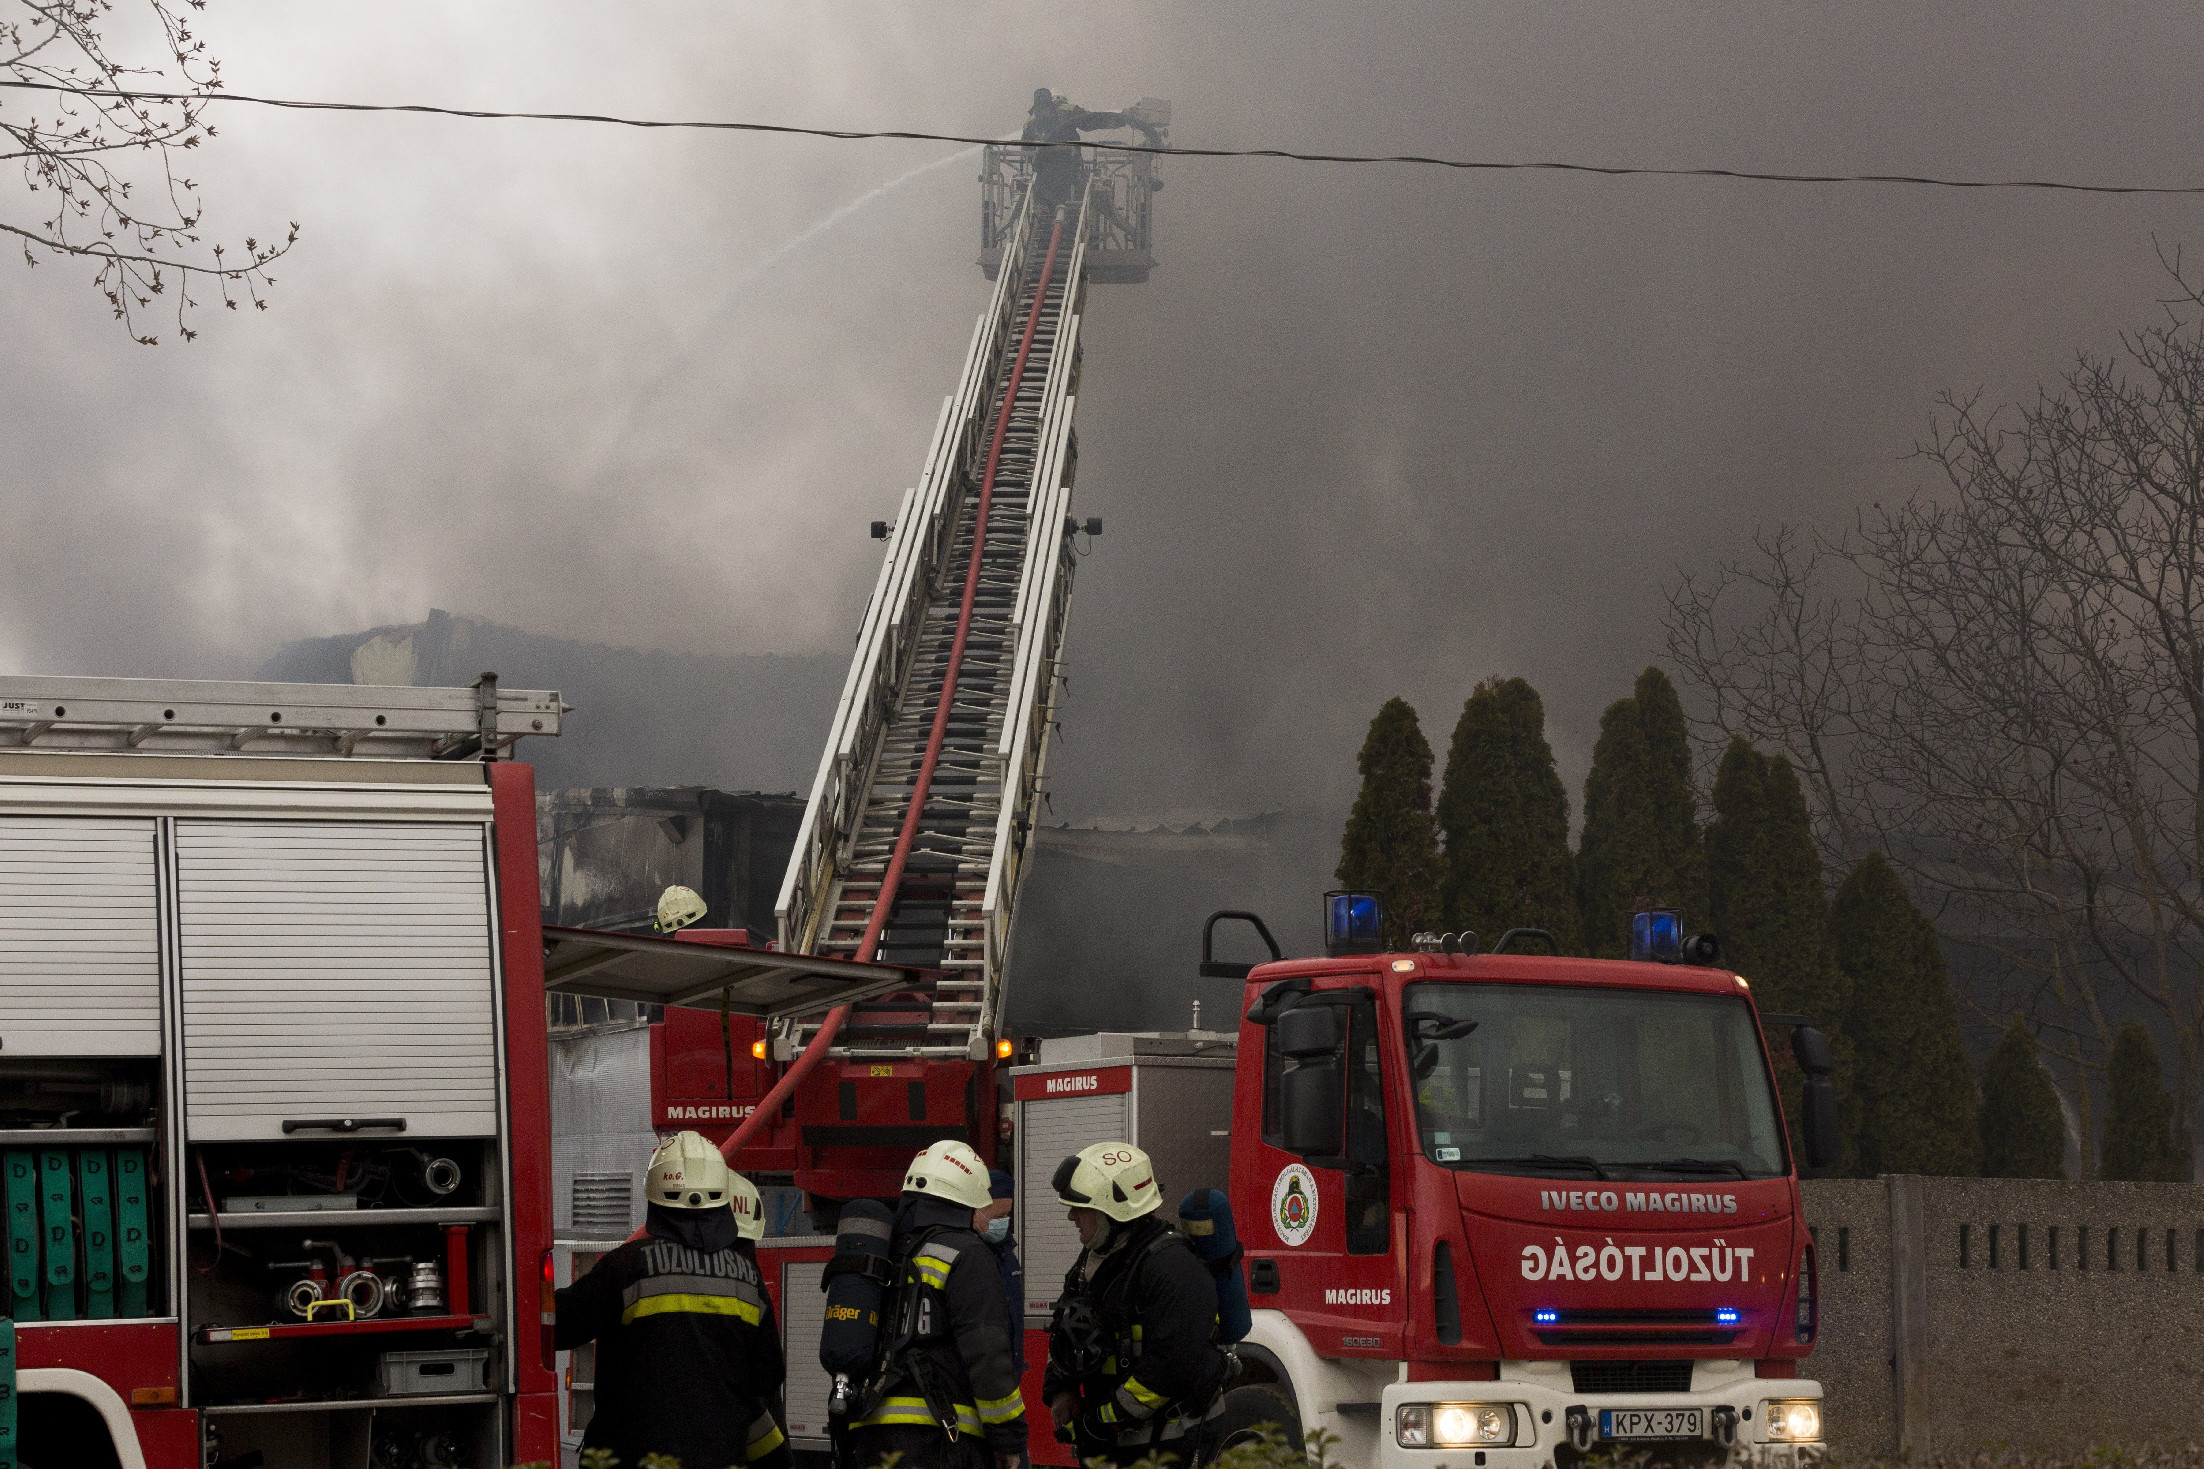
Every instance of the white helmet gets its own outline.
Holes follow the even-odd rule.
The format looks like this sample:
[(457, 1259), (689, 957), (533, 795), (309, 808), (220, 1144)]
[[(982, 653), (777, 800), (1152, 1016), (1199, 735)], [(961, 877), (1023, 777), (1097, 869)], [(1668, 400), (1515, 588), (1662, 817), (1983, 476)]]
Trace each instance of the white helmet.
[(694, 924), (706, 916), (707, 906), (699, 894), (688, 887), (676, 885), (665, 888), (658, 903), (654, 931), (660, 933), (670, 933)]
[(730, 1171), (729, 1176), (733, 1207), (740, 1239), (760, 1240), (765, 1234), (762, 1199), (759, 1190), (742, 1173)]
[(992, 1202), (987, 1166), (967, 1143), (945, 1140), (933, 1143), (914, 1157), (903, 1182), (903, 1190), (941, 1198), (972, 1209), (984, 1208)]
[(1129, 1143), (1116, 1141), (1094, 1144), (1063, 1160), (1052, 1178), (1052, 1188), (1062, 1202), (1070, 1206), (1095, 1209), (1113, 1220), (1124, 1223), (1154, 1211), (1162, 1202), (1150, 1158), (1143, 1150)]
[(727, 1165), (717, 1146), (695, 1131), (683, 1131), (663, 1143), (653, 1155), (646, 1190), (649, 1202), (676, 1208), (703, 1210), (728, 1207), (732, 1199), (734, 1174)]

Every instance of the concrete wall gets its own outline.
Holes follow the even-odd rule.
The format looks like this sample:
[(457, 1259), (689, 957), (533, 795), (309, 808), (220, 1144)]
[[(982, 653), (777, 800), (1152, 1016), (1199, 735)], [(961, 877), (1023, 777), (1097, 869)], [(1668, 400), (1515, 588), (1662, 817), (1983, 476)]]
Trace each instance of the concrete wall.
[(1839, 1452), (1959, 1456), (1993, 1444), (2033, 1453), (2069, 1452), (2099, 1443), (2172, 1446), (2196, 1442), (2204, 1430), (2204, 1185), (1888, 1177), (1872, 1181), (1814, 1180), (1803, 1185), (1821, 1271), (1823, 1325), (1808, 1371), (1825, 1384), (1829, 1440)]

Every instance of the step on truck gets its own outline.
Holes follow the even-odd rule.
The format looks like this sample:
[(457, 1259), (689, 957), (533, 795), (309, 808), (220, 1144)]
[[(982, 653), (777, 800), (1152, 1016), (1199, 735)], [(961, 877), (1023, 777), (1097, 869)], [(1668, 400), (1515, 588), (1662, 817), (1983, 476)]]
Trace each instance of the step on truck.
[[(1678, 937), (1672, 913), (1639, 915), (1634, 960), (1601, 961), (1514, 950), (1553, 946), (1543, 933), (1516, 930), (1485, 954), (1470, 935), (1422, 936), (1414, 952), (1378, 953), (1375, 898), (1329, 894), (1327, 956), (1231, 966), (1203, 956), (1209, 977), (1246, 977), (1238, 1032), (1043, 1040), (1034, 1063), (1013, 1069), (1019, 1236), (1027, 1249), (1028, 1357), (1046, 1357), (1046, 1315), (1079, 1246), (1048, 1182), (1062, 1156), (1085, 1143), (1121, 1136), (1152, 1153), (1167, 1204), (1200, 1186), (1228, 1187), (1253, 1314), (1226, 1420), (1242, 1430), (1265, 1419), (1338, 1438), (1336, 1461), (1408, 1469), (1564, 1469), (1603, 1449), (1649, 1449), (1664, 1464), (1815, 1458), (1821, 1447), (1821, 1387), (1803, 1369), (1817, 1332), (1816, 1262), (1762, 1027), (1788, 1031), (1806, 1081), (1800, 1129), (1813, 1167), (1826, 1163), (1834, 1128), (1827, 1042), (1804, 1017), (1758, 1014), (1747, 978), (1685, 957), (1712, 958), (1711, 941)], [(1036, 1434), (1036, 1461), (1069, 1464), (1069, 1450)]]
[(504, 758), (521, 737), (557, 734), (564, 708), (557, 693), (503, 689), (490, 674), (460, 689), (0, 676), (0, 1195), (8, 1275), (0, 1283), (0, 1469), (491, 1469), (558, 1458), (558, 1406), (547, 1289), (553, 1259), (546, 990), (662, 1004), (709, 996), (748, 1024), (863, 999), (912, 983), (908, 970), (540, 926), (533, 772)]

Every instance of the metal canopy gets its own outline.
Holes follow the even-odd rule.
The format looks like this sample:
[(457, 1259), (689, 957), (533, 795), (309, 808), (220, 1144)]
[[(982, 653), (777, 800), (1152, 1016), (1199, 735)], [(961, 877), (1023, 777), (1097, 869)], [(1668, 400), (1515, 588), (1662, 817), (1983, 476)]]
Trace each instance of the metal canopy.
[(688, 942), (678, 939), (546, 926), (545, 983), (549, 992), (667, 1005), (718, 1004), (722, 990), (729, 991), (728, 1008), (735, 1013), (770, 1018), (811, 1014), (846, 1003), (871, 999), (921, 982), (921, 970), (781, 952)]

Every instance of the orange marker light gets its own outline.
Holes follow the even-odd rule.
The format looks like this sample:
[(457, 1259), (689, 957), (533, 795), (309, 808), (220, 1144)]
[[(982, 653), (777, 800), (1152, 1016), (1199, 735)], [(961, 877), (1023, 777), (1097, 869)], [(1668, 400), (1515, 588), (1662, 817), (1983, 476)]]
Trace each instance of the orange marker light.
[(1008, 1039), (999, 1039), (995, 1044), (995, 1052), (998, 1059), (1011, 1059), (1014, 1049), (1013, 1042)]
[(764, 1060), (767, 1056), (767, 1040), (759, 1039), (752, 1042), (750, 1050), (753, 1058), (759, 1060)]

